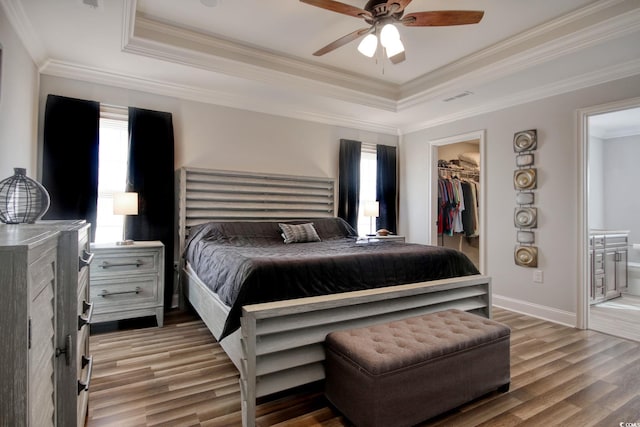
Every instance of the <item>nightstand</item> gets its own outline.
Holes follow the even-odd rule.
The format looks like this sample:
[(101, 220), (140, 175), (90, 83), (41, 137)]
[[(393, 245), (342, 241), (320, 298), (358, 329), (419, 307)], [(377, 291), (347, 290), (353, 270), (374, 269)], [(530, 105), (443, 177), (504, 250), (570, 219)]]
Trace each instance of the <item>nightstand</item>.
[(94, 304), (93, 323), (110, 321), (155, 315), (159, 327), (163, 326), (164, 296), (164, 245), (159, 241), (137, 241), (130, 245), (118, 245), (114, 243), (91, 244), (91, 250), (94, 254), (90, 275), (90, 290), (91, 300)]
[(370, 242), (381, 241), (395, 241), (404, 243), (405, 241), (405, 236), (399, 235), (398, 235), (376, 236), (378, 235), (374, 236), (366, 236), (365, 239)]

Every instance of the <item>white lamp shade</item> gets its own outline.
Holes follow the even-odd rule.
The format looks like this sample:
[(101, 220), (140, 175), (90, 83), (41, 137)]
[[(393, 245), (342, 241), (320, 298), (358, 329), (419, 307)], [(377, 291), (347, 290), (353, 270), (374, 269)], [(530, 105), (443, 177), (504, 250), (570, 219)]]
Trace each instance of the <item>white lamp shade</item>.
[(378, 217), (379, 215), (379, 202), (377, 201), (366, 201), (364, 204), (364, 216), (371, 217)]
[(114, 193), (113, 202), (113, 213), (116, 215), (138, 215), (138, 192), (121, 192), (119, 193)]
[(383, 47), (387, 48), (391, 45), (400, 40), (400, 35), (398, 29), (392, 24), (385, 24), (380, 33), (380, 41)]
[(405, 51), (403, 44), (400, 39), (397, 39), (392, 42), (387, 46), (385, 46), (386, 53), (388, 58), (394, 57), (395, 56)]
[(364, 55), (368, 57), (373, 57), (376, 51), (378, 42), (377, 37), (373, 34), (368, 34), (360, 43), (358, 46), (358, 51)]

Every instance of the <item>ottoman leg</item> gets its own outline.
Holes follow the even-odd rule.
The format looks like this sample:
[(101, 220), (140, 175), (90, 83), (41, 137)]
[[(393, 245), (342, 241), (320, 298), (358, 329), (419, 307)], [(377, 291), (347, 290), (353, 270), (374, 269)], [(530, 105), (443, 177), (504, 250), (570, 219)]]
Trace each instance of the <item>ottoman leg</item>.
[(498, 387), (497, 391), (501, 393), (505, 393), (509, 391), (510, 387), (510, 382), (505, 384), (504, 384), (499, 387)]

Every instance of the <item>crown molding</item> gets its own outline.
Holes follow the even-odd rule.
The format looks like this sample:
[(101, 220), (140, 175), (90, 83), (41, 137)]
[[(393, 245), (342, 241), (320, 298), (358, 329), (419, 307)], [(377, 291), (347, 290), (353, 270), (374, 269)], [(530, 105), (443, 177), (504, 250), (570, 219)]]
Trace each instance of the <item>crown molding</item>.
[(497, 99), (493, 101), (474, 108), (463, 110), (431, 120), (400, 128), (400, 134), (407, 134), (437, 126), (519, 105), (566, 93), (620, 79), (640, 74), (640, 59), (614, 65), (550, 84)]
[(136, 13), (136, 0), (125, 0), (123, 40), (123, 51), (261, 82), (300, 90), (390, 112), (401, 112), (426, 102), (436, 100), (478, 84), (489, 82), (533, 66), (630, 33), (640, 29), (640, 11), (635, 0), (609, 0), (597, 2), (520, 34), (402, 85), (396, 85), (372, 79), (250, 47), (141, 16)]
[(640, 135), (640, 125), (626, 128), (615, 129), (611, 131), (606, 131), (599, 137), (607, 140), (621, 138), (632, 137)]
[(361, 75), (345, 72), (331, 68), (228, 41), (138, 15), (135, 9), (135, 0), (125, 0), (122, 51), (228, 75), (278, 86), (298, 89), (324, 96), (391, 112), (396, 112), (397, 86), (377, 79), (365, 78)]
[[(621, 37), (640, 30), (640, 9), (636, 3), (623, 0), (610, 0), (590, 5), (575, 12), (534, 28), (483, 50), (468, 56), (403, 85), (397, 110), (402, 111), (428, 101), (441, 98), (453, 92), (458, 93), (475, 85), (496, 80), (500, 78), (610, 40)], [(593, 22), (593, 16), (597, 16), (597, 22)]]
[(34, 29), (24, 10), (20, 0), (0, 0), (0, 4), (10, 23), (13, 27), (21, 40), (30, 56), (38, 68), (45, 63), (47, 56), (46, 50), (41, 40)]
[(127, 74), (118, 73), (55, 60), (49, 61), (41, 68), (43, 74), (151, 93), (256, 112), (293, 118), (331, 125), (340, 126), (392, 135), (403, 135), (468, 118), (596, 85), (640, 74), (640, 59), (611, 66), (599, 70), (505, 97), (500, 98), (488, 103), (430, 120), (403, 126), (386, 123), (372, 122), (325, 113), (304, 111), (264, 102), (254, 97), (228, 93), (204, 88), (179, 85), (169, 82), (148, 79)]
[(155, 80), (129, 74), (114, 72), (78, 64), (55, 60), (49, 60), (42, 68), (41, 73), (48, 75), (138, 91), (232, 108), (332, 125), (392, 135), (399, 135), (397, 126), (318, 112), (308, 111), (302, 111), (298, 108), (291, 108), (262, 100), (256, 97), (192, 86), (181, 85), (166, 81)]

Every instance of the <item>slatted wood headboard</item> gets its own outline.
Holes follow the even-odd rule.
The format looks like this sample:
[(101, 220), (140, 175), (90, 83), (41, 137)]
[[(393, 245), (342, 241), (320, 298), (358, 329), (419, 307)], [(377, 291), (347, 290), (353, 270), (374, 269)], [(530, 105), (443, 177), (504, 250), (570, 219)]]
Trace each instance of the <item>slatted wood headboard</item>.
[(262, 220), (281, 221), (335, 216), (336, 195), (334, 178), (326, 178), (310, 177), (189, 168), (181, 168), (179, 172), (179, 203), (178, 203), (180, 254), (184, 252), (184, 244), (191, 226), (210, 221), (258, 221)]

